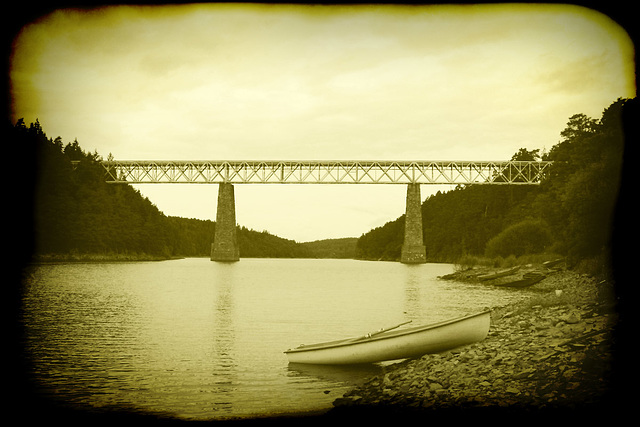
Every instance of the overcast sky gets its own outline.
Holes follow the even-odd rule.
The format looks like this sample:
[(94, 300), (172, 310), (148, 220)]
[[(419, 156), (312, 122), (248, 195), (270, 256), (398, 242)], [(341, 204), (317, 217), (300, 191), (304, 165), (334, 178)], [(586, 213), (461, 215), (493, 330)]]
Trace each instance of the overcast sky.
[[(204, 5), (168, 7), (112, 7), (89, 11), (59, 10), (25, 27), (16, 40), (11, 60), (12, 122), (24, 117), (26, 124), (39, 120), (48, 137), (60, 136), (65, 143), (77, 139), (84, 150), (121, 160), (345, 160), (507, 160), (521, 148), (547, 150), (556, 144), (570, 116), (580, 112), (599, 119), (603, 110), (618, 98), (635, 97), (633, 46), (623, 29), (605, 16), (581, 7), (543, 5), (384, 7)], [(403, 214), (406, 188), (400, 185), (235, 185), (238, 224), (299, 241), (360, 235)], [(215, 220), (217, 185), (162, 184), (137, 186), (164, 214)], [(423, 198), (446, 187), (421, 186)]]

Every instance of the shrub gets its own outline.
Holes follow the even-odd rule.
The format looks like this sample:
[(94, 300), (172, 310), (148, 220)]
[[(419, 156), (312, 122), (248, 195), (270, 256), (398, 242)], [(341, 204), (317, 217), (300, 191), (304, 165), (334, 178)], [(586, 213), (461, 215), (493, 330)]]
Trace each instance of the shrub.
[(485, 253), (486, 257), (508, 257), (512, 255), (518, 257), (528, 254), (534, 254), (544, 252), (545, 248), (552, 243), (552, 238), (550, 230), (547, 224), (541, 220), (528, 219), (508, 227), (487, 242)]

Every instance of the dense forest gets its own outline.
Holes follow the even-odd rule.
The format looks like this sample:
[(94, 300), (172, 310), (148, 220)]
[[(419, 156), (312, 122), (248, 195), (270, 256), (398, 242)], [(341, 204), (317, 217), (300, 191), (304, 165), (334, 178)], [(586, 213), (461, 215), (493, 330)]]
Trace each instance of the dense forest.
[[(90, 153), (83, 151), (77, 140), (64, 144), (60, 138), (48, 139), (38, 120), (28, 126), (20, 119), (10, 130), (11, 141), (24, 152), (33, 153), (38, 178), (23, 193), (33, 197), (25, 203), (30, 206), (31, 218), (23, 219), (32, 229), (31, 253), (38, 259), (161, 259), (173, 257), (192, 257), (209, 256), (215, 230), (215, 221), (166, 216), (151, 202), (132, 186), (107, 184), (104, 179), (104, 169), (99, 163), (102, 159), (98, 152)], [(291, 240), (238, 226), (238, 239), (241, 257), (316, 257), (311, 248)]]
[[(629, 100), (620, 99), (607, 107), (598, 121), (580, 113), (570, 117), (566, 127), (560, 134), (560, 141), (547, 152), (522, 148), (512, 156), (512, 160), (546, 160), (554, 162), (547, 177), (538, 186), (496, 185), (459, 185), (454, 190), (429, 196), (422, 204), (424, 241), (428, 260), (454, 262), (464, 256), (496, 258), (546, 252), (565, 256), (571, 260), (606, 258), (609, 253), (614, 210), (620, 184), (624, 146), (622, 111)], [(400, 255), (404, 230), (404, 216), (364, 234), (357, 243), (357, 257), (363, 259), (398, 260)]]
[[(549, 160), (554, 162), (547, 177), (538, 186), (498, 185), (459, 185), (453, 190), (430, 195), (422, 204), (423, 230), (428, 260), (432, 262), (455, 262), (465, 256), (501, 258), (546, 252), (578, 259), (602, 257), (610, 248), (612, 217), (619, 188), (624, 146), (621, 117), (624, 106), (629, 100), (620, 99), (607, 107), (598, 121), (579, 113), (570, 117), (566, 128), (560, 134), (560, 141), (547, 152), (522, 148), (512, 156), (512, 160)], [(97, 256), (127, 259), (209, 256), (215, 229), (214, 221), (166, 216), (133, 186), (105, 184), (100, 154), (84, 152), (76, 140), (65, 145), (60, 138), (48, 138), (38, 121), (27, 126), (22, 119), (9, 129), (12, 143), (33, 153), (39, 172), (30, 192), (31, 218), (26, 218), (34, 232), (30, 247), (36, 256), (42, 258)], [(238, 238), (241, 257), (346, 258), (385, 260), (399, 260), (404, 231), (404, 216), (363, 234), (359, 239), (341, 239), (301, 243), (238, 226)]]

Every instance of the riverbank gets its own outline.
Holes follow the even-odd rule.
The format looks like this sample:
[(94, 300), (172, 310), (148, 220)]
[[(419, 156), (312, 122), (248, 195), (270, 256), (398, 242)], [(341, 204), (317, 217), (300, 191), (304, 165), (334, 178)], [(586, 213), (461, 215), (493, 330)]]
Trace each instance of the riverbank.
[[(526, 293), (527, 298), (515, 304), (493, 308), (490, 331), (486, 339), (481, 342), (443, 353), (430, 355), (389, 366), (384, 374), (370, 379), (334, 401), (334, 408), (326, 414), (332, 416), (358, 415), (377, 416), (382, 411), (393, 414), (423, 412), (436, 413), (466, 410), (502, 413), (525, 410), (538, 414), (551, 411), (588, 411), (612, 403), (613, 389), (615, 328), (618, 321), (612, 283), (596, 282), (593, 278), (562, 269), (547, 271), (548, 276), (533, 286), (512, 291)], [(465, 273), (469, 282), (478, 279), (466, 271), (448, 278), (457, 280)], [(490, 286), (479, 282), (476, 286)]]
[(48, 263), (71, 263), (75, 262), (80, 263), (124, 262), (160, 261), (175, 259), (181, 259), (184, 257), (171, 257), (138, 253), (77, 253), (55, 254), (34, 255), (30, 261), (35, 264)]

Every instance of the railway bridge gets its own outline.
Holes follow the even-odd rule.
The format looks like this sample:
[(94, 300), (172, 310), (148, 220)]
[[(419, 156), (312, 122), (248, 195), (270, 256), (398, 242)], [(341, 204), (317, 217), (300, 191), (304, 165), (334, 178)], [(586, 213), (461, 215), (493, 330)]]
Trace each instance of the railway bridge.
[(547, 173), (551, 162), (537, 161), (290, 161), (151, 161), (147, 160), (125, 161), (102, 161), (107, 182), (116, 184), (171, 183), (219, 184), (215, 234), (211, 249), (211, 261), (232, 262), (239, 260), (239, 250), (236, 233), (234, 184), (401, 184), (407, 186), (404, 240), (401, 255), (401, 263), (426, 263), (426, 252), (423, 239), (421, 207), (420, 184), (536, 185), (540, 183)]

